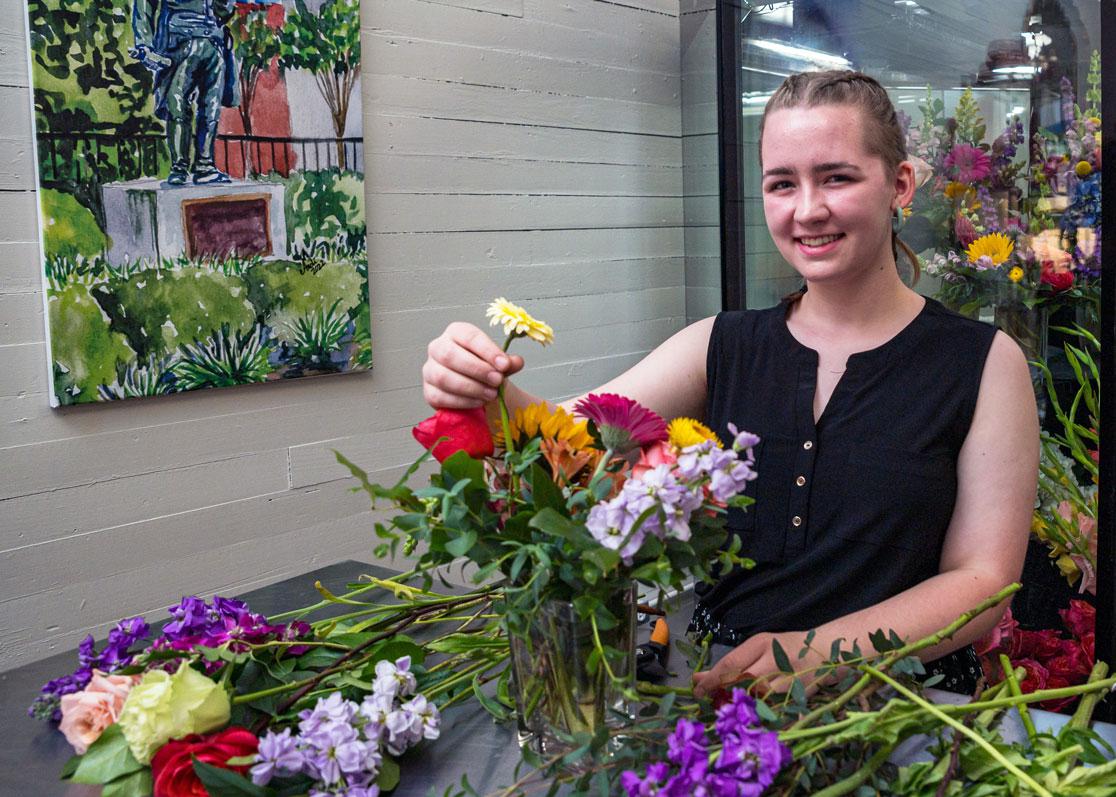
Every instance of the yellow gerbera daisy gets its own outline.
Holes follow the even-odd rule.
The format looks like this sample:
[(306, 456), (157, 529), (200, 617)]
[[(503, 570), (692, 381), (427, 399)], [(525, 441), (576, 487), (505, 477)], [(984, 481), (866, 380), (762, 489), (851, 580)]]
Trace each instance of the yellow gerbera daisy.
[(1024, 278), (1024, 271), (1020, 266), (1015, 266), (1008, 272), (1008, 279), (1013, 282), (1018, 283)]
[(592, 439), (587, 428), (587, 421), (577, 421), (561, 407), (557, 407), (552, 410), (546, 402), (540, 402), (516, 410), (510, 422), (511, 435), (518, 445), (535, 437), (568, 442), (572, 449), (578, 450), (591, 447)]
[(970, 262), (975, 263), (983, 256), (987, 256), (991, 261), (993, 266), (998, 266), (1005, 262), (1012, 254), (1014, 247), (1012, 240), (1007, 236), (1001, 233), (990, 233), (984, 235), (972, 242), (965, 251)]
[(954, 181), (950, 181), (944, 190), (945, 196), (951, 200), (956, 201), (964, 198), (970, 190), (969, 186), (964, 183)]
[(525, 309), (501, 297), (494, 300), (489, 306), (485, 315), (491, 319), (490, 325), (495, 326), (503, 325), (504, 335), (526, 336), (544, 345), (550, 344), (553, 340), (553, 330), (549, 325), (532, 317)]
[(718, 438), (709, 428), (696, 420), (684, 417), (679, 417), (672, 420), (667, 427), (669, 443), (676, 448), (681, 450), (689, 446), (699, 444), (711, 439), (718, 447), (722, 447)]

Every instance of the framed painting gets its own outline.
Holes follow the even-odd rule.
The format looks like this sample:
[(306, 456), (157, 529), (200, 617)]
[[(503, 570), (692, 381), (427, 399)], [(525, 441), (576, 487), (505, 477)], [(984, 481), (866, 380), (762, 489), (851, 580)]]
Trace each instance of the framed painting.
[(27, 0), (44, 285), (52, 406), (111, 400), (370, 369), (371, 365), (360, 84), (359, 0)]

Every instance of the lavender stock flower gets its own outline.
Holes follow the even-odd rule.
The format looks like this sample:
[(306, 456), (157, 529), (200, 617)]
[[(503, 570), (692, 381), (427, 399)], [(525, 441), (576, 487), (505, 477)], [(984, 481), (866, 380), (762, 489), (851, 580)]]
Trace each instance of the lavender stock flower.
[(305, 764), (305, 758), (289, 728), (285, 728), (280, 734), (270, 731), (260, 739), (257, 755), (257, 762), (250, 770), (252, 782), (260, 786), (267, 785), (273, 777), (294, 775), (302, 771)]

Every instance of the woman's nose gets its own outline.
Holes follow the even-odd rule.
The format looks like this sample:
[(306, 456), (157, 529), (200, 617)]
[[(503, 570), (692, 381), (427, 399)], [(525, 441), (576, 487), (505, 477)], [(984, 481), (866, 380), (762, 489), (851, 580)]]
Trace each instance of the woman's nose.
[(801, 223), (809, 223), (826, 219), (829, 214), (825, 199), (821, 192), (805, 189), (799, 192), (798, 199), (795, 209), (795, 221)]

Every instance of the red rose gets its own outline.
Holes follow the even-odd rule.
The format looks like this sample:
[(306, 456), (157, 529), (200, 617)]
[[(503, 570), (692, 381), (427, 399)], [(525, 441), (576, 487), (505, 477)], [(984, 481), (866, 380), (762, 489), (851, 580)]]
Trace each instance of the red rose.
[(1076, 637), (1080, 639), (1086, 635), (1095, 632), (1095, 607), (1083, 600), (1071, 600), (1068, 609), (1059, 610), (1059, 614), (1067, 629)]
[(1052, 658), (1044, 663), (1051, 681), (1057, 677), (1065, 680), (1068, 686), (1085, 682), (1091, 672), (1092, 666), (1084, 652), (1079, 648), (1075, 648), (1073, 653)]
[(193, 764), (193, 757), (213, 766), (230, 769), (245, 775), (250, 765), (226, 766), (230, 758), (255, 754), (258, 748), (258, 739), (252, 732), (242, 727), (233, 726), (219, 732), (205, 735), (192, 735), (168, 742), (160, 748), (153, 758), (151, 764), (154, 787), (154, 797), (208, 797), (208, 792), (196, 775)]
[(1012, 663), (1015, 667), (1023, 667), (1026, 672), (1025, 676), (1020, 685), (1020, 689), (1022, 693), (1029, 693), (1046, 688), (1048, 676), (1047, 669), (1033, 659), (1025, 658), (1018, 660), (1013, 660)]
[(1068, 270), (1061, 270), (1056, 269), (1052, 261), (1044, 261), (1041, 269), (1040, 282), (1050, 285), (1055, 292), (1065, 291), (1072, 286), (1074, 279), (1074, 275), (1072, 271)]
[(1090, 633), (1083, 635), (1080, 639), (1081, 647), (1085, 655), (1087, 656), (1090, 663), (1095, 663), (1096, 658), (1095, 653), (1095, 633)]
[(1012, 637), (1009, 657), (1013, 660), (1018, 659), (1035, 659), (1041, 661), (1059, 655), (1062, 651), (1061, 641), (1057, 632), (1051, 629), (1044, 629), (1040, 631), (1034, 631), (1018, 630)]
[[(440, 463), (456, 452), (462, 450), (472, 457), (478, 459), (491, 455), (494, 451), (494, 443), (483, 408), (476, 408), (467, 410), (438, 409), (433, 416), (426, 419), (412, 429), (412, 434), (419, 443), (430, 450), (433, 445), (433, 455)], [(436, 441), (443, 437), (448, 438), (435, 446)]]

